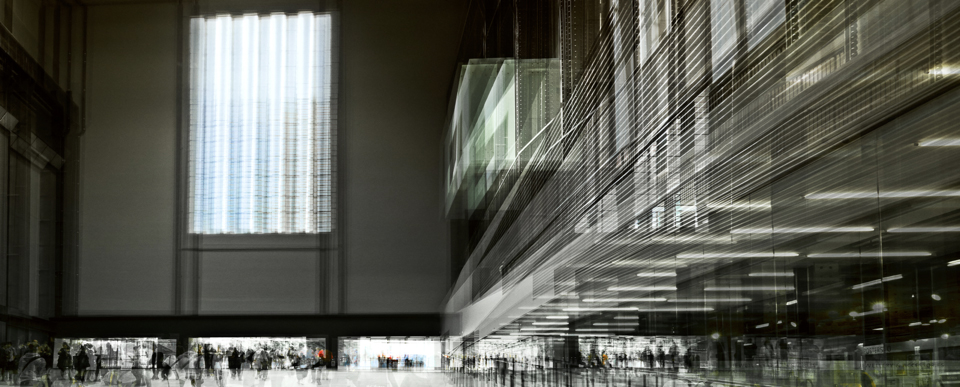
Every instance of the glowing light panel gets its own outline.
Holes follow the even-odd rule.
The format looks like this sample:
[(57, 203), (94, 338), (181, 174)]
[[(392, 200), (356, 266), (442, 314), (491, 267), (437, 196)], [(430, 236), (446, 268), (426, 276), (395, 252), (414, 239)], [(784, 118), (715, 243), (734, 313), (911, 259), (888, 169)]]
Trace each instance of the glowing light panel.
[(332, 196), (331, 139), (334, 119), (331, 107), (331, 23), (329, 15), (302, 12), (297, 14), (243, 15), (221, 15), (191, 19), (190, 74), (190, 232), (198, 234), (285, 234), (330, 232), (332, 223)]

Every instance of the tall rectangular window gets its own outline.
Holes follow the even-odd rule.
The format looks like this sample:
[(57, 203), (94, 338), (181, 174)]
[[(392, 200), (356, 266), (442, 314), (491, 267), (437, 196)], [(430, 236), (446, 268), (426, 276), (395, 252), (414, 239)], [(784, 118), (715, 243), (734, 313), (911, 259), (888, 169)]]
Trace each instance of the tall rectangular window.
[(296, 14), (254, 14), (199, 17), (191, 19), (190, 70), (190, 232), (198, 234), (294, 234), (330, 232), (332, 226), (332, 180), (331, 149), (333, 126), (331, 80), (331, 20), (328, 14), (303, 12)]

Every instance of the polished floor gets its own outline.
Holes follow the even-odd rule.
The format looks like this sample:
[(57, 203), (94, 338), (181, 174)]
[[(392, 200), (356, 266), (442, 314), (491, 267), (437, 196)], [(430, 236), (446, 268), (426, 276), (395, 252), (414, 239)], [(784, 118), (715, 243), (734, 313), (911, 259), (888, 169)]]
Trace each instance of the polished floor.
[[(450, 385), (448, 376), (440, 372), (369, 371), (325, 371), (318, 380), (314, 372), (298, 375), (293, 371), (270, 371), (266, 378), (261, 379), (255, 378), (252, 372), (240, 379), (233, 379), (226, 375), (219, 383), (213, 376), (204, 377), (200, 383), (194, 384), (186, 377), (178, 378), (174, 374), (167, 380), (153, 380), (148, 369), (144, 383), (139, 386), (154, 387), (273, 387), (313, 386), (336, 387), (437, 387)], [(111, 380), (110, 374), (96, 382), (90, 381), (78, 384), (74, 381), (59, 377), (59, 371), (55, 369), (50, 372), (52, 382), (50, 387), (67, 387), (71, 386), (94, 387), (104, 387), (108, 386), (129, 387), (137, 386), (136, 381), (122, 371), (118, 376), (119, 380)], [(8, 381), (2, 385), (12, 385)]]

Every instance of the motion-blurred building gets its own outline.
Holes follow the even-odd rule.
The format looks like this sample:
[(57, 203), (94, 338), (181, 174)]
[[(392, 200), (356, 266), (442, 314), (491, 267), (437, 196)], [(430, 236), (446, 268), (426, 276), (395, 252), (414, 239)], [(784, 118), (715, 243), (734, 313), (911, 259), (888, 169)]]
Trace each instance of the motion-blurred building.
[[(471, 2), (445, 137), (445, 209), (451, 225), (453, 260), (463, 266), (446, 303), (445, 333), (466, 358), (515, 356), (577, 363), (608, 356), (613, 367), (664, 367), (659, 359), (648, 365), (645, 352), (667, 351), (683, 374), (697, 358), (700, 369), (749, 371), (774, 361), (776, 368), (762, 384), (797, 383), (806, 379), (819, 386), (847, 382), (816, 375), (815, 370), (869, 371), (874, 379), (899, 367), (906, 383), (932, 383), (949, 370), (909, 363), (917, 373), (903, 371), (903, 361), (960, 361), (957, 302), (960, 255), (958, 212), (960, 147), (957, 32), (958, 3), (943, 1), (855, 1), (665, 0), (553, 1)], [(727, 374), (746, 384), (752, 379)]]
[(801, 385), (928, 385), (960, 383), (960, 168), (960, 2), (945, 0), (429, 0), (384, 2), (372, 0), (0, 0), (0, 327), (0, 343), (87, 346), (124, 368), (143, 350), (176, 355), (190, 348), (294, 348), (356, 368), (425, 368), (457, 373), (447, 381), (462, 385), (510, 371), (543, 385), (582, 385), (602, 373), (631, 386), (648, 382)]

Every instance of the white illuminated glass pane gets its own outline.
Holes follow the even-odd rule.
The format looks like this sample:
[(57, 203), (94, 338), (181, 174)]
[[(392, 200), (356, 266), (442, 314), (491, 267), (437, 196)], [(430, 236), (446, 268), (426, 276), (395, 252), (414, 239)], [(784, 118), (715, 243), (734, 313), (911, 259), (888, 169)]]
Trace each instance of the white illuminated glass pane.
[(781, 24), (785, 21), (785, 3), (781, 1), (757, 0), (745, 0), (744, 4), (746, 16), (746, 23), (748, 39), (748, 45), (751, 50), (768, 36)]
[(201, 17), (191, 19), (190, 108), (190, 232), (201, 234), (261, 234), (330, 232), (332, 227), (330, 138), (332, 128), (330, 83), (331, 53), (330, 16), (304, 12), (293, 15), (280, 14)]
[(733, 0), (711, 0), (711, 31), (713, 74), (715, 80), (728, 70), (733, 65), (733, 52), (736, 44), (735, 9)]

